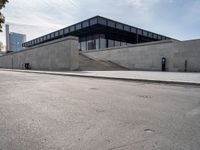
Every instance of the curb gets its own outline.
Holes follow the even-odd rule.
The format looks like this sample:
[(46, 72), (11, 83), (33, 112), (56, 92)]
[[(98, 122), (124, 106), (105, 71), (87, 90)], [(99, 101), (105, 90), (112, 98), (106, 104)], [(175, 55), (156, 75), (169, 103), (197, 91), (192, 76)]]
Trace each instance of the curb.
[(138, 79), (134, 78), (136, 79), (127, 78), (111, 77), (100, 76), (88, 75), (83, 75), (70, 73), (68, 74), (64, 73), (52, 72), (39, 71), (21, 70), (5, 69), (0, 69), (0, 70), (7, 71), (17, 72), (30, 73), (42, 74), (57, 75), (63, 76), (78, 77), (88, 78), (103, 79), (112, 80), (129, 81), (144, 82), (151, 83), (155, 83), (170, 84), (183, 85), (187, 85), (200, 86), (200, 83), (188, 82), (172, 81), (155, 80), (147, 79)]

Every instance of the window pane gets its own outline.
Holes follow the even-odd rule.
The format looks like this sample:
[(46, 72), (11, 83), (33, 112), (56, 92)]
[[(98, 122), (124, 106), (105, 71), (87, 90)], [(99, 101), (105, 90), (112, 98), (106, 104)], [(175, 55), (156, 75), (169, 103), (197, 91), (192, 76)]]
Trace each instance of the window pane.
[(130, 26), (124, 25), (124, 30), (130, 32)]
[(96, 40), (96, 49), (97, 49), (101, 48), (99, 46), (99, 38), (94, 40)]
[(115, 28), (115, 22), (110, 20), (108, 20), (108, 26), (111, 27)]
[(71, 26), (70, 28), (70, 32), (76, 31), (75, 30), (75, 26)]
[(86, 41), (82, 41), (81, 44), (81, 49), (82, 51), (86, 51)]
[(60, 30), (59, 33), (60, 36), (62, 36), (64, 32), (63, 30)]
[(96, 40), (91, 40), (87, 41), (87, 50), (97, 49), (96, 48)]
[(58, 32), (56, 32), (55, 35), (55, 37), (58, 37)]
[(89, 26), (89, 21), (86, 21), (82, 23), (82, 27), (84, 28)]
[(123, 30), (123, 25), (120, 23), (116, 23), (116, 28), (119, 29)]
[(108, 47), (114, 47), (114, 40), (110, 40), (109, 38), (108, 43)]
[(120, 41), (115, 41), (115, 47), (119, 47), (120, 45)]
[(94, 18), (90, 20), (90, 25), (98, 24), (97, 23), (97, 18)]
[(136, 28), (133, 28), (132, 26), (131, 31), (132, 33), (136, 33)]
[(54, 38), (54, 33), (51, 33), (50, 37), (51, 35), (51, 38)]
[(127, 45), (126, 42), (121, 42), (121, 46), (123, 46)]
[(69, 32), (69, 28), (65, 28), (64, 30), (64, 34), (70, 33)]
[(81, 23), (80, 23), (76, 25), (76, 30), (82, 29), (81, 28)]
[(88, 50), (91, 50), (95, 48), (93, 48), (94, 44), (93, 46), (93, 41), (88, 41)]
[(102, 49), (106, 48), (106, 39), (100, 38), (100, 48)]
[(153, 34), (153, 38), (157, 39), (157, 34)]
[(146, 36), (147, 36), (148, 32), (147, 31), (143, 31), (143, 35)]
[(102, 25), (106, 25), (106, 19), (99, 17), (98, 19), (98, 23)]
[(137, 32), (139, 35), (142, 35), (142, 30), (138, 29)]
[(153, 36), (153, 35), (150, 31), (148, 35), (151, 39)]
[(45, 35), (43, 39), (46, 40), (47, 37)]
[(50, 35), (48, 33), (47, 38), (48, 39), (50, 39)]

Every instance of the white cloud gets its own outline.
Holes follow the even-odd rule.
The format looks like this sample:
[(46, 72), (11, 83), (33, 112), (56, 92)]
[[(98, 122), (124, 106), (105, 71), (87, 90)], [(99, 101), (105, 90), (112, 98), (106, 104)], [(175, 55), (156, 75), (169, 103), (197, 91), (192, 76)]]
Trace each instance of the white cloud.
[(190, 6), (186, 5), (186, 8), (187, 6), (185, 14), (183, 15), (182, 19), (186, 20), (190, 20), (190, 23), (195, 24), (200, 22), (200, 1), (198, 0), (194, 0), (194, 2), (189, 5)]
[(144, 10), (148, 10), (152, 8), (156, 3), (160, 2), (160, 0), (126, 0), (127, 4), (135, 8)]
[[(77, 4), (74, 2), (76, 1), (68, 0), (29, 0), (14, 0), (9, 2), (5, 10), (5, 14), (8, 23), (9, 22), (22, 23), (30, 25), (46, 26), (50, 25), (53, 26), (58, 27), (64, 22), (69, 22), (69, 24), (72, 19), (72, 22), (74, 18), (69, 12), (68, 14), (69, 11), (73, 12), (77, 8)], [(64, 18), (68, 21), (65, 21), (60, 18)]]
[[(3, 9), (3, 12), (6, 18), (6, 23), (10, 24), (10, 30), (13, 32), (17, 32), (27, 34), (28, 40), (49, 32), (59, 29), (63, 27), (71, 24), (75, 22), (76, 20), (75, 18), (76, 14), (73, 14), (78, 7), (78, 3), (74, 0), (21, 0), (10, 0), (5, 9)], [(0, 33), (0, 40), (4, 42), (5, 44), (5, 33), (3, 32), (4, 33)]]

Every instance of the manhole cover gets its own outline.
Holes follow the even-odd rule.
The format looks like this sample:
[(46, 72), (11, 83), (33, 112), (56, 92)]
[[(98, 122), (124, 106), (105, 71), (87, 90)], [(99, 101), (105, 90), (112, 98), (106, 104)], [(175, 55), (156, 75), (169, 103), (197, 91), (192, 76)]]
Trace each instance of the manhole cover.
[(139, 95), (140, 98), (149, 99), (153, 98), (151, 96), (143, 95)]
[(144, 131), (148, 133), (152, 133), (156, 131), (155, 130), (149, 129), (145, 129)]
[(98, 90), (98, 88), (89, 88), (92, 90)]

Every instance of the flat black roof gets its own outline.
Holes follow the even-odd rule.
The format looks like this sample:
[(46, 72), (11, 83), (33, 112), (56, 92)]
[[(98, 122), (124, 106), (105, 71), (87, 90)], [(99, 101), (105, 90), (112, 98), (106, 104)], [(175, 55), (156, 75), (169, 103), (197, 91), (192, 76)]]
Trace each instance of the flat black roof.
[(64, 37), (71, 35), (73, 36), (77, 36), (79, 37), (84, 35), (88, 33), (88, 32), (93, 33), (97, 33), (97, 32), (101, 33), (101, 31), (117, 32), (122, 34), (133, 35), (138, 35), (152, 39), (152, 41), (155, 40), (167, 40), (172, 38), (155, 33), (139, 28), (125, 24), (109, 19), (100, 16), (96, 16), (91, 18), (62, 29), (56, 31), (42, 36), (29, 41), (22, 44), (23, 47), (29, 47), (33, 46), (50, 41)]

